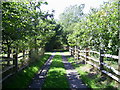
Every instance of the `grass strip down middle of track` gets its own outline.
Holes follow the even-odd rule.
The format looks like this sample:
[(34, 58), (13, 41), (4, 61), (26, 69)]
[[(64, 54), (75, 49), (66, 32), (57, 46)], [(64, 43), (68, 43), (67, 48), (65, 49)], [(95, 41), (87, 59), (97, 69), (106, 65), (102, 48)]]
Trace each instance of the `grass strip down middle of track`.
[(53, 60), (49, 70), (46, 77), (43, 87), (44, 88), (69, 88), (69, 86), (66, 76), (66, 71), (64, 67), (64, 64), (62, 62), (62, 56), (58, 55), (57, 55), (51, 60)]

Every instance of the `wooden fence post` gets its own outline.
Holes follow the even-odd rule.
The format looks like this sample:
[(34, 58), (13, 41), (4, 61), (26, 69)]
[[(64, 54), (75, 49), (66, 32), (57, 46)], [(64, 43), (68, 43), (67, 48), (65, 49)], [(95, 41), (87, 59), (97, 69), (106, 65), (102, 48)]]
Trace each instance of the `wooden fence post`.
[(74, 47), (72, 47), (72, 56), (74, 56)]
[(23, 56), (22, 67), (25, 59), (25, 50), (23, 50)]
[(69, 47), (69, 51), (71, 56), (72, 56), (72, 49), (73, 48)]
[(7, 55), (8, 59), (7, 63), (8, 67), (10, 65), (10, 61), (9, 60), (11, 52), (9, 43), (7, 46), (8, 46), (8, 50), (7, 53), (8, 51)]
[(77, 60), (79, 60), (80, 54), (79, 56), (80, 51), (79, 50), (79, 46), (77, 49)]
[[(119, 48), (119, 52), (118, 52), (118, 71), (120, 72), (120, 48)], [(120, 84), (119, 83), (117, 83), (117, 87), (120, 88)], [(120, 39), (120, 33), (119, 33), (119, 39)], [(120, 32), (120, 31), (119, 31)]]
[(74, 56), (75, 58), (75, 45), (73, 50), (74, 54), (73, 52)]
[(71, 46), (71, 54), (73, 57), (73, 48)]
[(70, 50), (71, 48), (71, 57), (73, 54), (73, 48), (71, 46)]
[(31, 52), (32, 50), (30, 48), (29, 53), (29, 60), (31, 60)]
[(72, 57), (72, 47), (70, 47), (70, 48), (71, 53), (70, 51), (71, 55)]
[(71, 48), (69, 45), (69, 51), (70, 53), (70, 48)]
[(23, 59), (25, 56), (25, 50), (23, 50)]
[(88, 61), (87, 55), (88, 57), (89, 55), (89, 51), (88, 53), (89, 48), (84, 49), (86, 50), (86, 54), (85, 65), (87, 60)]
[(14, 57), (13, 61), (13, 65), (15, 65), (15, 72), (17, 72), (18, 68), (18, 54), (17, 53), (13, 55), (13, 59)]
[[(119, 50), (118, 59), (118, 70), (120, 73), (120, 48), (119, 46)], [(118, 11), (120, 11), (120, 0), (118, 3)], [(119, 30), (119, 43), (120, 41), (120, 28)], [(118, 84), (118, 88), (120, 88), (120, 84)], [(120, 16), (120, 13), (119, 14)], [(120, 27), (120, 26), (119, 25), (119, 27)], [(119, 44), (120, 46), (120, 43)]]
[(78, 56), (79, 55), (78, 51), (79, 47), (77, 45), (77, 61), (79, 59)]
[(119, 49), (118, 60), (118, 71), (120, 71), (120, 47)]
[[(103, 68), (103, 63), (102, 65), (103, 61), (104, 58), (101, 54), (104, 54), (103, 50), (100, 50), (100, 69), (101, 71), (105, 68)], [(102, 72), (101, 74), (103, 74)]]
[(75, 46), (75, 50), (74, 53), (75, 51), (74, 58), (77, 59), (76, 57), (77, 55), (76, 54), (77, 50), (77, 46)]
[(72, 57), (72, 47), (70, 47), (70, 52)]
[(75, 53), (75, 48), (73, 46), (73, 58)]

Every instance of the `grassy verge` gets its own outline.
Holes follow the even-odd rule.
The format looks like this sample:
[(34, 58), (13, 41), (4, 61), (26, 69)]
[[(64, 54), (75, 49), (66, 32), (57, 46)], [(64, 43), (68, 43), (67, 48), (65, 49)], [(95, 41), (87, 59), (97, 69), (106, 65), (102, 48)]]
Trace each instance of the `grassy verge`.
[(9, 78), (4, 82), (3, 83), (3, 89), (6, 88), (27, 88), (31, 81), (34, 76), (42, 66), (47, 60), (48, 59), (50, 55), (43, 55), (40, 59), (35, 62), (33, 62), (33, 63), (29, 65), (30, 66), (21, 71), (17, 73), (13, 76), (10, 78)]
[(47, 74), (47, 76), (45, 82), (43, 86), (43, 88), (69, 88), (69, 84), (68, 84), (66, 76), (66, 72), (64, 68), (64, 64), (62, 62), (62, 57), (57, 55), (53, 58), (53, 61)]
[(110, 89), (115, 89), (116, 88), (116, 84), (115, 81), (111, 80), (110, 79), (105, 77), (106, 76), (101, 76), (99, 71), (98, 70), (94, 70), (92, 66), (88, 64), (83, 64), (81, 63), (77, 64), (74, 62), (74, 58), (73, 57), (69, 57), (71, 58), (68, 58), (68, 60), (71, 64), (72, 62), (72, 64), (76, 70), (77, 70), (80, 75), (80, 77), (84, 82), (85, 83), (87, 84), (89, 88), (100, 90), (107, 89), (105, 90)]

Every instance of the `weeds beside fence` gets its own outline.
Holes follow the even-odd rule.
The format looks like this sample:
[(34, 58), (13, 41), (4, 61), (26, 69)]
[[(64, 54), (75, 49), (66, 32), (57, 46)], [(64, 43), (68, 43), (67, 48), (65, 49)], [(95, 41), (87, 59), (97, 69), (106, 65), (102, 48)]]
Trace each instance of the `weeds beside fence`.
[[(91, 65), (101, 71), (102, 74), (105, 74), (110, 77), (114, 80), (118, 82), (119, 84), (120, 82), (120, 62), (119, 64), (120, 60), (120, 49), (119, 51), (119, 55), (118, 53), (119, 56), (113, 55), (108, 54), (104, 54), (104, 51), (102, 50), (100, 50), (100, 52), (89, 50), (91, 49), (87, 48), (84, 50), (80, 50), (79, 47), (75, 46), (76, 47), (69, 47), (69, 50), (72, 56), (74, 56), (75, 59), (80, 60), (84, 60), (85, 61), (85, 65), (86, 63)], [(104, 61), (105, 58), (110, 58), (119, 60), (118, 61), (118, 65), (117, 63), (118, 68), (115, 69), (114, 67), (110, 66), (106, 63)], [(98, 58), (95, 57), (96, 55), (97, 57)]]
[[(0, 73), (2, 75), (2, 79), (0, 80), (0, 84), (1, 83), (9, 77), (16, 73), (17, 72), (21, 71), (22, 70), (29, 65), (30, 62), (33, 62), (41, 57), (38, 57), (44, 54), (44, 50), (42, 49), (40, 50), (38, 50), (40, 51), (36, 53), (34, 50), (28, 50), (30, 51), (26, 50), (21, 51), (23, 52), (16, 53), (12, 53), (8, 56), (10, 57), (6, 57), (9, 55), (6, 56), (5, 54), (3, 57), (3, 54), (0, 58), (0, 63), (2, 67), (1, 66), (2, 70)], [(43, 52), (40, 52), (41, 51)]]

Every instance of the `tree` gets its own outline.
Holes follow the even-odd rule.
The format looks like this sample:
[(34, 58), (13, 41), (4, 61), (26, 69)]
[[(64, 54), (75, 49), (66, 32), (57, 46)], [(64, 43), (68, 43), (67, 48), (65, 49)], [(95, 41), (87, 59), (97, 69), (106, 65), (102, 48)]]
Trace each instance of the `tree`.
[(76, 5), (70, 6), (66, 8), (62, 14), (60, 16), (60, 21), (63, 27), (63, 31), (62, 35), (63, 39), (63, 43), (68, 45), (67, 39), (69, 34), (72, 34), (73, 32), (72, 26), (73, 28), (75, 24), (76, 23), (81, 22), (81, 20), (83, 17), (84, 16), (83, 11), (85, 5), (83, 4), (82, 4), (78, 6)]
[(39, 52), (39, 48), (45, 48), (46, 43), (49, 42), (50, 38), (54, 35), (55, 31), (53, 30), (57, 27), (55, 21), (54, 22), (53, 12), (49, 13), (50, 12), (43, 12), (40, 7), (42, 3), (43, 4), (47, 4), (47, 2), (43, 2), (42, 1), (38, 2), (4, 2), (2, 3), (3, 13), (3, 19), (2, 21), (3, 25), (2, 29), (3, 41), (2, 39), (3, 46), (2, 44), (4, 53), (8, 54), (8, 57), (10, 57), (11, 50), (16, 51), (17, 49), (17, 53), (18, 53), (27, 49), (28, 50), (38, 53)]
[(90, 48), (97, 50), (97, 51), (102, 48), (103, 49), (108, 53), (117, 55), (118, 54), (119, 40), (118, 35), (119, 37), (119, 32), (118, 34), (119, 29), (118, 24), (119, 20), (118, 15), (118, 0), (114, 1), (112, 1), (105, 3), (98, 9), (91, 9), (91, 12), (87, 15), (85, 15), (83, 19), (81, 21), (74, 23), (73, 23), (69, 26), (67, 28), (69, 32), (66, 36), (67, 36), (67, 39), (70, 46), (74, 46), (76, 45), (81, 46), (81, 48), (89, 47)]

